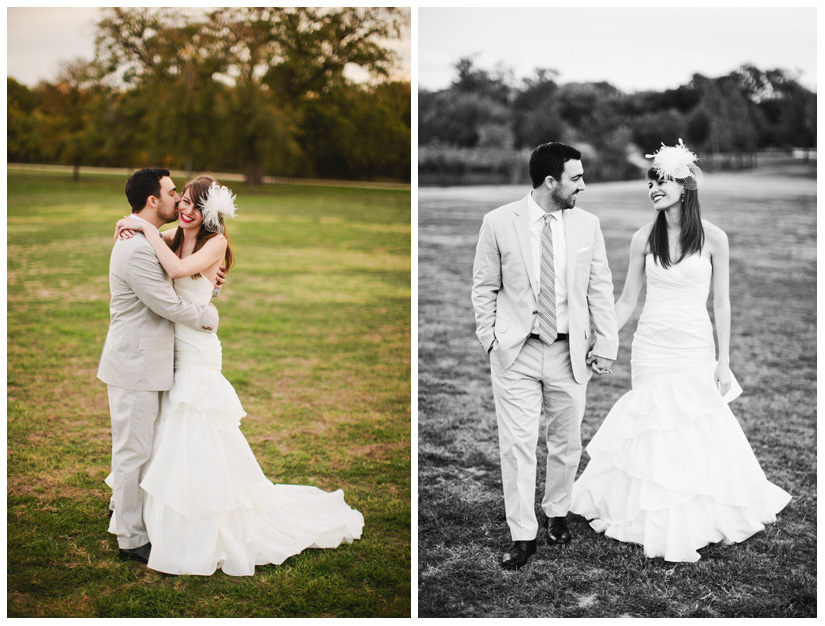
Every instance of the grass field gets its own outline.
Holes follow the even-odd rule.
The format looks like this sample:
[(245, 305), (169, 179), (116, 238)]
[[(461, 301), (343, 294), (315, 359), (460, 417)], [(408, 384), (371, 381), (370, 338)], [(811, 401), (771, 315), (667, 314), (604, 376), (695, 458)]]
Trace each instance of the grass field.
[[(418, 423), (419, 449), (419, 617), (811, 617), (816, 615), (816, 166), (789, 165), (745, 173), (708, 175), (700, 194), (704, 217), (726, 231), (731, 245), (732, 369), (746, 392), (731, 405), (768, 478), (795, 496), (773, 525), (740, 545), (712, 545), (700, 551), (702, 558), (697, 564), (676, 564), (646, 559), (640, 546), (619, 543), (591, 530), (582, 517), (569, 516), (574, 539), (566, 548), (551, 547), (540, 537), (538, 553), (518, 572), (502, 571), (498, 560), (510, 543), (501, 490), (497, 431), (488, 362), (477, 339), (470, 297), (472, 261), (483, 214), (526, 193), (524, 188), (507, 187), (424, 189), (419, 192), (419, 358)], [(589, 185), (577, 205), (600, 216), (617, 297), (623, 287), (631, 234), (653, 217), (643, 181)], [(611, 376), (591, 381), (582, 431), (584, 444), (590, 441), (612, 404), (630, 388), (630, 343), (641, 308), (641, 297), (635, 315), (620, 334), (621, 348)], [(536, 485), (544, 485), (544, 466), (540, 462)], [(547, 454), (542, 441), (537, 457)], [(589, 459), (583, 454), (580, 472)]]
[(335, 550), (309, 550), (277, 566), (261, 566), (253, 577), (162, 575), (134, 562), (119, 562), (115, 537), (107, 532), (108, 489), (103, 481), (110, 469), (111, 435), (106, 386), (94, 376), (108, 325), (108, 266), (114, 222), (127, 212), (122, 177), (87, 175), (74, 184), (69, 175), (8, 172), (7, 441), (8, 502), (7, 603), (9, 617), (258, 617), (277, 616), (402, 617), (410, 615), (411, 484), (410, 465), (410, 191), (271, 185), (250, 193), (238, 184), (239, 215), (228, 227), (237, 262), (218, 301), (224, 370), (247, 411), (241, 427), (265, 473), (273, 482), (314, 485), (326, 490), (343, 489), (348, 503), (365, 515), (363, 539)]

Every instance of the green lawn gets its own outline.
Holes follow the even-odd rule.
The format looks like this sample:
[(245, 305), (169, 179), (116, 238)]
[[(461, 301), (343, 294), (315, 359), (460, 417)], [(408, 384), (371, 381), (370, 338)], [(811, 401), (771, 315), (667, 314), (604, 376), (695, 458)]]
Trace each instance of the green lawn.
[(365, 514), (363, 539), (335, 550), (309, 550), (277, 566), (261, 566), (253, 577), (229, 577), (219, 571), (211, 577), (169, 576), (117, 559), (116, 538), (107, 532), (108, 489), (103, 481), (110, 469), (111, 440), (106, 388), (94, 375), (108, 326), (108, 266), (114, 223), (128, 211), (123, 190), (127, 176), (86, 175), (76, 184), (69, 175), (8, 172), (8, 309), (7, 313), (8, 413), (8, 616), (13, 617), (372, 617), (410, 616), (410, 535), (411, 531), (410, 400), (410, 191), (272, 185), (250, 192), (237, 183), (239, 213), (228, 229), (237, 261), (218, 300), (225, 375), (235, 387), (248, 414), (241, 427), (265, 473), (273, 482), (315, 485), (325, 490), (344, 489), (348, 503)]
[[(731, 405), (767, 477), (794, 496), (775, 523), (740, 545), (712, 545), (700, 551), (702, 558), (697, 564), (676, 564), (645, 558), (640, 546), (619, 543), (593, 531), (581, 516), (569, 516), (574, 539), (566, 548), (550, 546), (540, 537), (537, 555), (519, 572), (502, 571), (498, 560), (510, 543), (501, 490), (498, 440), (488, 361), (476, 338), (470, 295), (474, 251), (483, 214), (526, 193), (525, 187), (426, 189), (419, 192), (418, 480), (419, 616), (424, 617), (809, 617), (816, 616), (816, 165), (764, 167), (753, 172), (708, 174), (700, 193), (703, 216), (727, 232), (731, 246), (732, 368), (745, 393)], [(577, 205), (600, 216), (617, 297), (621, 293), (628, 262), (631, 234), (654, 216), (642, 181), (588, 185)], [(630, 387), (630, 345), (642, 299), (634, 316), (620, 334), (621, 348), (611, 376), (590, 381), (582, 434), (587, 445), (611, 407)], [(540, 462), (536, 485), (543, 494), (544, 464)], [(540, 442), (538, 458), (545, 458), (546, 446)], [(583, 454), (580, 472), (589, 459)]]

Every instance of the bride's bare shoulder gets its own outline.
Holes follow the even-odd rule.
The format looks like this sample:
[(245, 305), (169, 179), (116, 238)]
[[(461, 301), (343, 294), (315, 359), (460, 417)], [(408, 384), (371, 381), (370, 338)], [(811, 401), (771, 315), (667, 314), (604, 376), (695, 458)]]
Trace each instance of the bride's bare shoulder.
[(717, 226), (708, 221), (703, 218), (702, 223), (703, 228), (706, 237), (711, 237), (717, 240), (724, 239), (728, 238), (723, 230)]
[(652, 222), (646, 224), (637, 230), (632, 237), (631, 242), (631, 250), (640, 252), (646, 249), (648, 239), (654, 223)]
[(711, 253), (718, 253), (724, 250), (727, 250), (728, 244), (728, 239), (726, 234), (722, 229), (703, 219), (702, 223), (705, 236), (706, 242), (710, 247)]

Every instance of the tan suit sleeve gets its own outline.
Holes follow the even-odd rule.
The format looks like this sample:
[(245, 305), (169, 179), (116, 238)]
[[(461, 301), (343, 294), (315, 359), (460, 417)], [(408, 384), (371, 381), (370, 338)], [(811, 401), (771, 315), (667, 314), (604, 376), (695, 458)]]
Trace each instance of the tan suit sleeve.
[(208, 332), (216, 332), (219, 324), (219, 316), (216, 309), (207, 305), (196, 305), (178, 296), (150, 247), (140, 246), (133, 251), (128, 260), (127, 270), (124, 278), (139, 300), (155, 313), (173, 322)]
[(495, 339), (494, 330), (496, 315), (496, 307), (497, 298), (501, 285), (501, 258), (494, 232), (488, 215), (484, 218), (480, 231), (473, 268), (473, 278), (472, 299), (477, 327), (476, 332), (477, 336), (485, 350), (489, 352)]
[(619, 343), (614, 301), (612, 277), (608, 264), (604, 239), (598, 220), (594, 232), (595, 238), (591, 263), (587, 297), (588, 301), (588, 307), (595, 338), (595, 342), (592, 349), (594, 355), (613, 360), (617, 358)]

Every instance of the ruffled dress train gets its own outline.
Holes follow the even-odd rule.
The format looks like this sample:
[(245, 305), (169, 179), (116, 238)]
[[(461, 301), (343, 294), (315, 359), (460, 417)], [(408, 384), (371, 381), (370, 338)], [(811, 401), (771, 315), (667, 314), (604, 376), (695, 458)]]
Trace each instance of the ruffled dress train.
[(574, 485), (571, 511), (587, 518), (594, 529), (618, 541), (642, 544), (646, 556), (674, 562), (694, 562), (701, 558), (697, 550), (713, 542), (739, 543), (762, 530), (791, 499), (790, 495), (767, 479), (728, 403), (743, 392), (734, 378), (731, 391), (723, 398), (713, 381), (716, 364), (712, 328), (706, 307), (712, 270), (709, 259), (696, 254), (665, 270), (646, 256), (647, 296), (632, 347), (633, 388), (616, 403), (586, 449), (591, 461)]
[[(239, 427), (245, 413), (233, 387), (221, 372), (221, 348), (218, 336), (175, 325), (175, 381), (172, 389), (163, 394), (161, 412), (156, 428), (152, 455), (145, 468), (141, 486), (144, 491), (144, 520), (152, 547), (148, 567), (171, 574), (211, 575), (218, 568), (232, 576), (253, 576), (256, 565), (278, 564), (308, 548), (333, 548), (360, 538), (364, 522), (363, 515), (346, 504), (342, 490), (327, 492), (312, 486), (272, 484), (263, 473)], [(187, 278), (176, 281), (177, 293), (194, 302), (209, 302), (212, 285), (203, 277), (194, 280)], [(109, 532), (115, 529), (113, 516)]]

